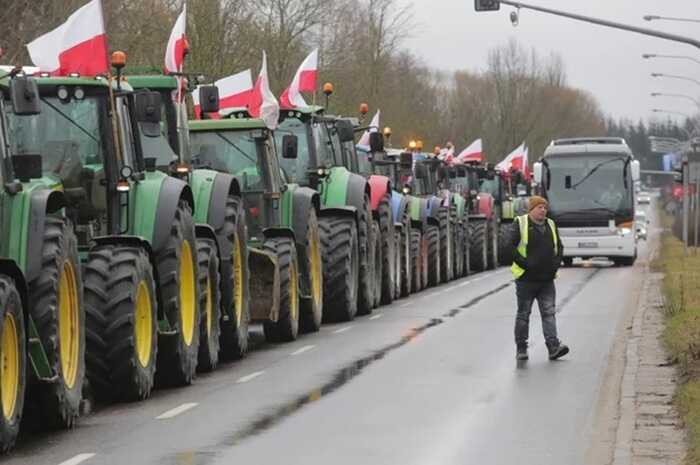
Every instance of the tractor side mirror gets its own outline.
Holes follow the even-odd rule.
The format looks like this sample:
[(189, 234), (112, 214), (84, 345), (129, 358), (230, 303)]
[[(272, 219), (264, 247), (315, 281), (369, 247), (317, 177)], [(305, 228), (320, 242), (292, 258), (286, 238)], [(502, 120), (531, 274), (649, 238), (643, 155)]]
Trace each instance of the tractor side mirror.
[(217, 113), (220, 108), (219, 94), (219, 90), (216, 86), (212, 85), (202, 86), (199, 89), (199, 96), (200, 110), (202, 115), (209, 113)]
[(541, 162), (536, 162), (533, 166), (533, 174), (534, 180), (538, 185), (542, 185), (543, 175), (543, 166)]
[(378, 132), (371, 132), (369, 135), (370, 151), (374, 153), (379, 152), (384, 152), (384, 137), (382, 133)]
[(283, 159), (296, 159), (298, 155), (298, 139), (296, 135), (288, 135), (283, 135), (282, 144), (282, 155)]
[(633, 160), (631, 163), (632, 178), (633, 182), (637, 182), (640, 180), (641, 174), (640, 162), (637, 160)]
[(143, 132), (148, 137), (156, 137), (160, 136), (161, 106), (161, 96), (159, 92), (139, 92), (134, 95), (135, 109), (135, 117)]
[(346, 120), (339, 120), (336, 124), (339, 139), (341, 143), (354, 142), (354, 129), (351, 122)]
[(36, 81), (32, 78), (24, 76), (17, 76), (10, 80), (10, 95), (14, 113), (18, 115), (36, 115), (41, 113), (41, 108), (38, 87)]
[(41, 178), (43, 174), (42, 161), (41, 155), (35, 154), (24, 154), (22, 155), (13, 155), (11, 159), (15, 176), (22, 182), (28, 182), (32, 179), (36, 179)]
[(403, 169), (407, 170), (411, 170), (413, 167), (413, 154), (410, 152), (402, 152), (400, 155), (400, 167)]

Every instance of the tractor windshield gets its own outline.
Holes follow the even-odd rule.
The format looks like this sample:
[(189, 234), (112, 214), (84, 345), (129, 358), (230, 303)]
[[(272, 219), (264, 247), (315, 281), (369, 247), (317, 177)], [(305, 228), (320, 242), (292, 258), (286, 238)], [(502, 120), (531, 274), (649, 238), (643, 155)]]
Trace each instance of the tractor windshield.
[(81, 99), (73, 98), (60, 99), (56, 97), (41, 97), (41, 113), (37, 115), (19, 116), (9, 112), (8, 123), (11, 144), (10, 151), (12, 155), (41, 155), (43, 172), (59, 178), (65, 187), (81, 187), (84, 168), (90, 166), (93, 171), (101, 168), (104, 156), (103, 151), (101, 120), (101, 110), (102, 100), (95, 96), (85, 96)]
[(298, 140), (297, 159), (281, 159), (280, 163), (286, 177), (291, 183), (297, 183), (303, 185), (307, 185), (309, 181), (308, 176), (308, 171), (312, 168), (311, 157), (309, 147), (308, 128), (305, 122), (296, 118), (286, 118), (281, 123), (275, 132), (275, 139), (278, 153), (282, 152), (282, 140), (284, 135), (296, 135)]

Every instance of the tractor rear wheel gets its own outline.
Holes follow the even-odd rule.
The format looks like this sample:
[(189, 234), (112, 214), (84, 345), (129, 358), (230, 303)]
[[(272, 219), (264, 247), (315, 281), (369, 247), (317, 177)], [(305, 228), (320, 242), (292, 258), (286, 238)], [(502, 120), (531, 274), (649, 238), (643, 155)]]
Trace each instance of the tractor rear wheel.
[(22, 416), (27, 380), (27, 359), (25, 325), (20, 295), (13, 280), (7, 276), (0, 274), (0, 395), (2, 411), (0, 418), (0, 451), (4, 452), (10, 449), (14, 444), (18, 435)]
[(268, 342), (289, 342), (297, 339), (299, 328), (299, 270), (296, 247), (293, 239), (288, 237), (273, 237), (265, 240), (262, 247), (264, 251), (272, 253), (277, 257), (279, 272), (279, 313), (277, 322), (266, 321), (263, 326), (265, 337)]
[(226, 237), (224, 244), (227, 250), (222, 250), (220, 267), (221, 271), (221, 332), (220, 345), (222, 358), (229, 360), (241, 359), (248, 352), (250, 312), (249, 314), (249, 280), (247, 236), (245, 213), (240, 199), (235, 197), (227, 198), (225, 222), (222, 227), (216, 231), (216, 235)]
[(499, 265), (504, 266), (509, 266), (512, 260), (511, 259), (513, 251), (513, 245), (511, 244), (512, 232), (512, 223), (508, 224), (501, 224), (498, 233), (498, 257)]
[(379, 221), (372, 221), (372, 226), (374, 246), (373, 248), (374, 252), (374, 271), (373, 273), (375, 286), (373, 291), (374, 301), (374, 305), (367, 314), (371, 313), (373, 308), (379, 307), (381, 303), (382, 293), (382, 289), (384, 264), (382, 254), (381, 239), (381, 233)]
[(425, 237), (427, 244), (428, 251), (427, 252), (428, 262), (427, 287), (433, 287), (440, 284), (440, 272), (441, 268), (440, 251), (440, 232), (437, 226), (428, 226), (426, 229)]
[(211, 239), (200, 239), (198, 241), (198, 264), (199, 276), (201, 320), (199, 325), (200, 341), (197, 370), (201, 372), (209, 372), (215, 369), (219, 362), (220, 339), (221, 299), (221, 278), (219, 270), (219, 261), (216, 242)]
[(457, 279), (464, 276), (463, 248), (465, 243), (463, 225), (457, 222), (455, 225), (453, 240), (452, 254), (454, 266), (454, 278)]
[(339, 216), (323, 217), (319, 223), (322, 243), (323, 261), (323, 290), (324, 322), (334, 322), (349, 321), (353, 319), (357, 313), (359, 276), (359, 248), (356, 224), (353, 218)]
[(307, 235), (304, 248), (304, 252), (299, 254), (299, 260), (301, 267), (301, 274), (307, 278), (309, 286), (308, 293), (310, 298), (301, 298), (301, 318), (300, 323), (302, 332), (319, 332), (323, 317), (323, 272), (322, 247), (319, 228), (319, 224), (316, 211), (311, 209), (307, 221)]
[(79, 414), (85, 371), (85, 316), (83, 304), (83, 285), (77, 247), (77, 239), (69, 221), (58, 217), (46, 216), (41, 257), (42, 266), (39, 276), (30, 283), (28, 288), (29, 312), (36, 326), (41, 343), (44, 348), (52, 371), (58, 378), (56, 382), (36, 384), (30, 388), (38, 394), (42, 420), (42, 424), (51, 427), (71, 428)]
[(499, 265), (499, 257), (498, 253), (499, 249), (499, 239), (500, 231), (499, 224), (494, 220), (488, 222), (487, 232), (488, 234), (488, 250), (487, 265), (488, 269), (496, 269)]
[(400, 249), (398, 254), (400, 264), (399, 273), (400, 277), (399, 294), (400, 297), (405, 297), (410, 296), (412, 284), (412, 270), (411, 265), (412, 261), (411, 248), (411, 240), (412, 232), (409, 221), (404, 221), (404, 227), (399, 233), (399, 240), (398, 244)]
[(453, 278), (452, 244), (454, 232), (453, 225), (451, 221), (451, 207), (441, 207), (439, 213), (439, 220), (440, 224), (439, 233), (439, 241), (440, 267), (439, 282), (443, 283), (451, 281)]
[(146, 399), (154, 386), (158, 345), (156, 284), (148, 254), (143, 248), (117, 245), (105, 245), (91, 249), (85, 268), (85, 288), (87, 323), (87, 374), (91, 388), (96, 398), (103, 401), (130, 401)]
[(482, 219), (477, 220), (472, 220), (471, 224), (470, 241), (470, 259), (471, 269), (475, 272), (481, 272), (487, 270), (488, 257), (488, 239), (487, 222)]
[(421, 246), (422, 242), (422, 236), (420, 230), (411, 230), (410, 240), (411, 238), (410, 247), (410, 265), (411, 283), (410, 292), (415, 293), (422, 290), (422, 267), (422, 250)]
[(376, 266), (374, 262), (376, 254), (375, 249), (376, 242), (374, 236), (372, 215), (369, 197), (365, 196), (362, 210), (359, 213), (358, 236), (359, 250), (359, 287), (357, 311), (358, 314), (370, 314), (375, 304), (375, 293), (376, 283), (374, 275)]
[(380, 303), (383, 305), (391, 304), (394, 298), (395, 291), (396, 259), (396, 249), (398, 246), (395, 240), (395, 229), (391, 204), (391, 194), (389, 193), (380, 203), (378, 208), (379, 218), (381, 261), (381, 272)]
[(200, 293), (196, 257), (197, 245), (191, 207), (185, 201), (180, 201), (166, 244), (156, 255), (156, 262), (159, 291), (161, 298), (162, 312), (175, 334), (159, 338), (159, 356), (157, 360), (156, 380), (159, 385), (170, 386), (189, 385), (195, 376), (200, 342), (199, 322), (201, 317), (199, 297)]

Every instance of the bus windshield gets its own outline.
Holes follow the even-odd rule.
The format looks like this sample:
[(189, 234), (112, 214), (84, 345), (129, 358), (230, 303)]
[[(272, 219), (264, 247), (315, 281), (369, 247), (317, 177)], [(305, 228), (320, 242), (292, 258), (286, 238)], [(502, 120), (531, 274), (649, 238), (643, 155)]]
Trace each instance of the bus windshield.
[(550, 203), (550, 209), (553, 215), (562, 215), (580, 212), (600, 213), (604, 216), (629, 216), (633, 208), (633, 185), (627, 156), (619, 154), (587, 154), (578, 156), (549, 157), (547, 160), (551, 182), (547, 189), (547, 196)]

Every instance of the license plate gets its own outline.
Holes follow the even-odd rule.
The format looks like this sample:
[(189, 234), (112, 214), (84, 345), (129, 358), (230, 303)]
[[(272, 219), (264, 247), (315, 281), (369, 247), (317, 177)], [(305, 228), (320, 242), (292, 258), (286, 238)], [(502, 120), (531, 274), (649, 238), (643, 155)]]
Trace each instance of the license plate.
[(578, 244), (579, 248), (587, 248), (589, 249), (594, 248), (598, 248), (598, 244), (594, 242), (579, 242)]

